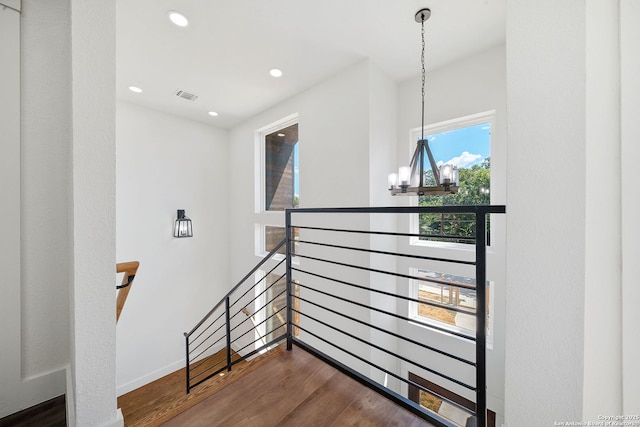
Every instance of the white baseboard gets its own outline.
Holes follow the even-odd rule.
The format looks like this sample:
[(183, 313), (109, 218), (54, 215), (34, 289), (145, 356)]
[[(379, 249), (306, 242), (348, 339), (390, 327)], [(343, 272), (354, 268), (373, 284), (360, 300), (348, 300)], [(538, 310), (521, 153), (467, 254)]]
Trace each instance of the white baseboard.
[(115, 416), (115, 420), (114, 420), (102, 425), (102, 427), (124, 427), (124, 421), (122, 413), (120, 409), (117, 409)]
[(116, 392), (117, 396), (120, 396), (145, 385), (160, 378), (185, 367), (184, 360), (179, 360), (161, 368), (126, 383), (117, 386)]

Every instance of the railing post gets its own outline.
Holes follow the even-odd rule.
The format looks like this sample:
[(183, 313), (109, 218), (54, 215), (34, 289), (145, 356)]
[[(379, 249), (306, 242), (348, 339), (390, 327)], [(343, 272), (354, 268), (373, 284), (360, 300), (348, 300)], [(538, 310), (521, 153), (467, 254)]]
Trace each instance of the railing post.
[(186, 393), (189, 394), (190, 392), (190, 366), (189, 353), (190, 355), (189, 348), (189, 336), (190, 335), (185, 332), (184, 334), (185, 338), (186, 358)]
[(228, 295), (225, 300), (225, 311), (226, 333), (226, 347), (227, 369), (230, 372), (232, 368), (231, 359), (231, 339), (230, 316), (230, 299)]
[(476, 248), (476, 296), (477, 300), (476, 313), (476, 409), (477, 427), (486, 427), (486, 415), (487, 411), (486, 404), (486, 227), (487, 215), (486, 210), (481, 207), (476, 210), (475, 218)]
[(293, 328), (292, 307), (292, 274), (291, 265), (292, 248), (291, 217), (291, 210), (287, 209), (285, 213), (285, 223), (286, 241), (285, 245), (286, 251), (285, 250), (286, 258), (286, 307), (287, 305), (286, 318), (287, 325), (286, 330), (286, 346), (287, 350), (292, 350), (292, 332)]

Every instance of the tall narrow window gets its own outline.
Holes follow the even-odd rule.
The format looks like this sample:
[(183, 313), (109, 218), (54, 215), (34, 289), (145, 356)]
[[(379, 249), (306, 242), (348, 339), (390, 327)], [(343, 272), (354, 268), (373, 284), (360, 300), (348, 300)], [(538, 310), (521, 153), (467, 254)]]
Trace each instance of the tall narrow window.
[[(493, 112), (461, 118), (425, 128), (425, 137), (428, 141), (435, 160), (438, 165), (447, 163), (455, 166), (459, 172), (459, 190), (457, 194), (429, 196), (419, 196), (419, 206), (472, 205), (485, 205), (491, 202), (490, 190), (491, 158), (491, 130), (493, 119)], [(474, 214), (420, 214), (418, 223), (419, 233), (423, 235), (419, 240), (440, 241), (468, 244), (475, 241)], [(429, 168), (425, 168), (425, 182), (429, 185), (435, 185), (433, 174)], [(490, 242), (489, 226), (487, 228), (487, 241)]]
[(298, 125), (297, 123), (265, 135), (265, 211), (282, 211), (288, 208), (296, 208), (299, 204), (299, 178), (298, 143)]

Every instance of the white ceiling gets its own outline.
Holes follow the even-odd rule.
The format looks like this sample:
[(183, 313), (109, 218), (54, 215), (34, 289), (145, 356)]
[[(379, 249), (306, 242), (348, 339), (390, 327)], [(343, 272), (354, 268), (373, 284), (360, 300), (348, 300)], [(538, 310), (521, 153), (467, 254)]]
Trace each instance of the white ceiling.
[[(426, 24), (427, 68), (434, 69), (460, 58), (505, 42), (505, 0), (163, 0), (117, 0), (117, 98), (225, 128), (229, 128), (354, 64), (368, 57), (397, 82), (420, 73), (420, 25), (413, 19), (420, 8), (429, 7), (433, 14)], [(190, 24), (183, 29), (168, 21), (167, 13), (175, 9), (188, 17)], [(178, 88), (199, 96), (193, 103), (173, 95)], [(269, 76), (269, 68), (281, 68), (285, 74), (277, 79)], [(133, 85), (143, 89), (142, 93), (134, 94), (126, 88)], [(213, 110), (220, 114), (211, 118), (207, 113)]]

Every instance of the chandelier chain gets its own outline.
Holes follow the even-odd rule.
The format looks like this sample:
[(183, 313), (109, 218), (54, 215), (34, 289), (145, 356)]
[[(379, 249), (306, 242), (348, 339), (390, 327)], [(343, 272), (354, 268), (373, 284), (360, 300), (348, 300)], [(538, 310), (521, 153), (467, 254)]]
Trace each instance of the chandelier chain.
[(421, 25), (422, 50), (421, 57), (421, 61), (422, 69), (421, 67), (422, 79), (422, 89), (421, 93), (422, 97), (422, 114), (421, 139), (424, 140), (424, 123), (425, 111), (424, 113), (425, 105), (425, 82), (426, 78), (425, 63), (425, 35), (424, 20), (423, 18)]

